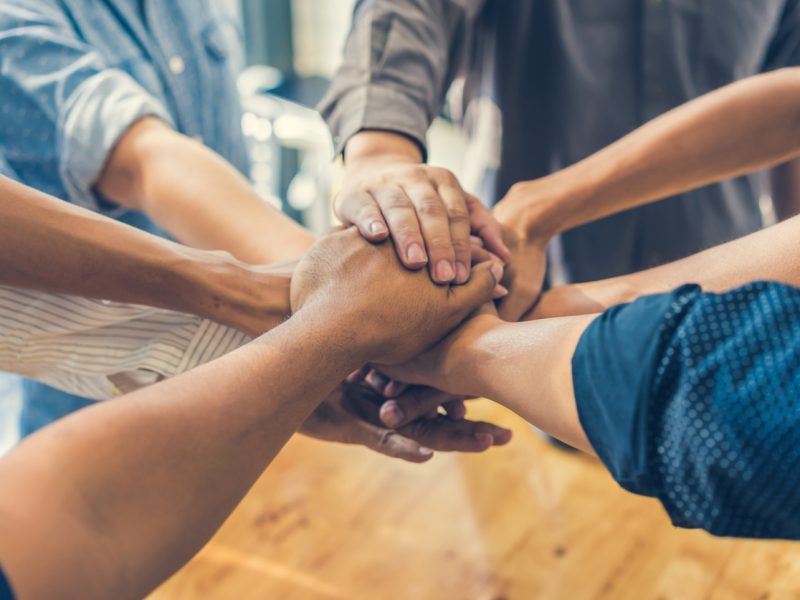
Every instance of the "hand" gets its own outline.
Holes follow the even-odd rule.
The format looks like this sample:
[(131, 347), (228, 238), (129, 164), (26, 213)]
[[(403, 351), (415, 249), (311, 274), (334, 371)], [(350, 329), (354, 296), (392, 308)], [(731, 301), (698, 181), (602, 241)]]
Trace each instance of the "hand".
[(354, 353), (354, 364), (362, 364), (374, 361), (389, 364), (401, 362), (423, 351), (455, 327), (473, 311), (491, 298), (502, 270), (496, 262), (490, 261), (473, 267), (470, 282), (460, 286), (435, 285), (424, 273), (408, 271), (402, 267), (388, 243), (372, 244), (362, 239), (357, 230), (352, 228), (322, 237), (299, 263), (291, 283), (291, 306), (294, 312), (301, 311), (333, 324), (340, 333), (343, 347)]
[[(375, 365), (384, 375), (405, 383), (437, 389), (458, 397), (475, 397), (475, 390), (469, 389), (465, 369), (462, 358), (469, 353), (469, 348), (473, 346), (476, 340), (501, 323), (492, 304), (488, 302), (472, 316), (434, 346), (401, 364), (391, 365)], [(404, 401), (413, 403), (415, 398), (406, 396)], [(425, 402), (416, 402), (427, 407), (430, 403), (426, 397)], [(414, 410), (413, 415), (421, 414)], [(404, 397), (403, 392), (397, 398)]]
[(429, 460), (436, 451), (481, 452), (494, 445), (503, 445), (511, 439), (511, 431), (488, 423), (451, 418), (439, 415), (434, 418), (407, 420), (399, 430), (386, 428), (381, 422), (379, 416), (381, 397), (371, 390), (360, 385), (345, 383), (331, 394), (305, 422), (300, 432), (314, 438), (332, 442), (361, 445), (388, 456), (419, 463)]
[(527, 240), (509, 229), (505, 229), (504, 233), (512, 254), (512, 259), (505, 271), (504, 277), (501, 283), (508, 290), (508, 294), (497, 302), (499, 316), (504, 320), (514, 322), (518, 321), (535, 307), (540, 297), (547, 266), (546, 246), (547, 242), (541, 239)]
[(415, 271), (428, 264), (433, 281), (463, 283), (469, 279), (471, 259), (470, 234), (475, 233), (482, 239), (488, 249), (506, 261), (511, 257), (503, 241), (499, 225), (477, 199), (465, 193), (454, 175), (448, 170), (420, 164), (421, 156), (415, 144), (402, 136), (385, 132), (361, 132), (347, 144), (344, 187), (334, 200), (334, 212), (345, 225), (355, 225), (366, 239), (380, 242), (391, 235), (397, 254), (404, 266)]

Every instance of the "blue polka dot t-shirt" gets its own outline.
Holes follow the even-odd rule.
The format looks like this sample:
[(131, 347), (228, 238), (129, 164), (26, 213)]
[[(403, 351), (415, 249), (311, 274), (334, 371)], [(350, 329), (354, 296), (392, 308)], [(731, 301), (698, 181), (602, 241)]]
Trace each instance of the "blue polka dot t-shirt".
[(583, 335), (573, 358), (573, 381), (580, 420), (596, 452), (618, 482), (632, 492), (658, 497), (676, 526), (704, 529), (721, 536), (800, 539), (800, 289), (776, 283), (756, 282), (723, 294), (704, 293), (698, 286), (684, 286), (668, 294), (641, 298), (633, 303), (612, 308), (595, 320)]

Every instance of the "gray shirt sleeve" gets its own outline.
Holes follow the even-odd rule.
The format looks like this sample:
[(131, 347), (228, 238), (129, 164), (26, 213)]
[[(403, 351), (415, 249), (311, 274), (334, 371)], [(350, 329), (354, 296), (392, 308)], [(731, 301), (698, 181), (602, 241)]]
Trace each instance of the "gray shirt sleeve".
[(360, 0), (355, 7), (352, 29), (345, 47), (343, 63), (319, 109), (331, 129), (337, 153), (341, 152), (349, 139), (359, 131), (367, 129), (389, 130), (406, 135), (418, 143), (424, 152), (427, 129), (438, 112), (451, 82), (461, 63), (471, 24), (486, 0)]

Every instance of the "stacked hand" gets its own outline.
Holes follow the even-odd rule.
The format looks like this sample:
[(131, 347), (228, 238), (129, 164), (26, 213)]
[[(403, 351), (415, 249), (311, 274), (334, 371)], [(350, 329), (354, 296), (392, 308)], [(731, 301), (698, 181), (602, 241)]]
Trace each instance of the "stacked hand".
[(434, 284), (426, 273), (405, 269), (387, 243), (373, 244), (363, 240), (354, 228), (331, 234), (320, 240), (298, 264), (291, 282), (291, 307), (336, 329), (339, 348), (351, 354), (361, 364), (372, 362), (391, 364), (405, 361), (427, 349), (460, 323), (474, 310), (491, 299), (497, 282), (502, 276), (502, 269), (494, 262), (481, 263), (472, 268), (469, 282), (460, 286)]
[[(296, 268), (291, 287), (291, 303), (293, 309), (337, 325), (340, 332), (338, 345), (331, 350), (352, 353), (359, 363), (377, 362), (388, 364), (404, 361), (418, 355), (440, 339), (493, 296), (496, 282), (502, 275), (502, 269), (495, 259), (472, 267), (472, 276), (467, 284), (457, 286), (435, 285), (426, 273), (406, 270), (399, 262), (392, 248), (386, 243), (372, 244), (363, 240), (355, 230), (351, 229), (329, 235), (318, 242)], [(433, 450), (482, 451), (494, 444), (507, 443), (511, 432), (490, 424), (443, 417), (405, 420), (401, 427), (388, 429), (379, 421), (380, 398), (372, 391), (357, 383), (345, 383), (322, 404), (307, 422), (303, 431), (315, 437), (347, 443), (359, 443), (383, 453), (418, 462), (428, 460)]]
[(333, 203), (335, 213), (345, 225), (355, 225), (367, 240), (381, 241), (391, 237), (400, 260), (409, 269), (420, 269), (428, 265), (432, 280), (441, 283), (465, 283), (469, 278), (472, 259), (470, 236), (477, 235), (489, 250), (506, 262), (511, 257), (502, 237), (501, 228), (488, 211), (473, 197), (466, 194), (453, 174), (448, 170), (419, 164), (420, 154), (418, 148), (409, 140), (393, 134), (378, 132), (363, 132), (348, 142), (345, 184)]

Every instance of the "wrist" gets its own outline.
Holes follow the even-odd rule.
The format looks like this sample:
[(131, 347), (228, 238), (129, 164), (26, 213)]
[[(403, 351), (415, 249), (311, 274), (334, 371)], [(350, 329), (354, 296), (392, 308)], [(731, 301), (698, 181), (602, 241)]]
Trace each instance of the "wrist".
[(481, 314), (472, 318), (455, 333), (443, 353), (438, 370), (436, 385), (454, 394), (486, 397), (489, 392), (484, 374), (488, 372), (491, 380), (491, 367), (486, 367), (495, 360), (494, 354), (497, 349), (488, 344), (494, 332), (505, 323), (495, 314)]
[(597, 178), (586, 165), (579, 164), (538, 179), (515, 184), (494, 210), (499, 221), (509, 228), (522, 239), (534, 243), (546, 244), (550, 239), (566, 230), (581, 224), (582, 209), (592, 202), (599, 188), (599, 183)]
[(290, 315), (289, 296), (290, 274), (271, 273), (263, 268), (253, 267), (240, 262), (226, 254), (192, 250), (187, 248), (171, 261), (167, 270), (171, 279), (169, 286), (177, 302), (182, 305), (181, 310), (233, 327), (252, 336), (257, 336), (278, 325)]
[(370, 130), (357, 133), (347, 144), (344, 151), (345, 167), (351, 167), (366, 162), (381, 162), (392, 163), (396, 162), (421, 163), (423, 158), (422, 152), (418, 144), (405, 135), (388, 131), (375, 131)]

